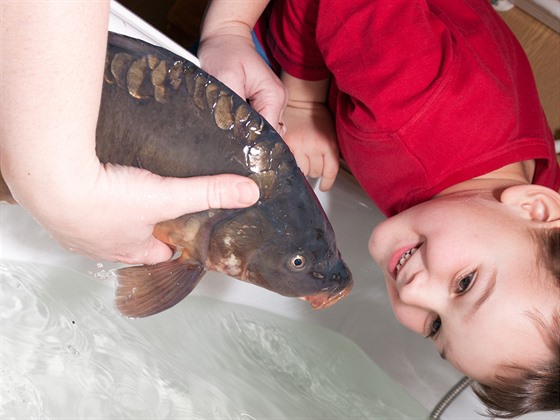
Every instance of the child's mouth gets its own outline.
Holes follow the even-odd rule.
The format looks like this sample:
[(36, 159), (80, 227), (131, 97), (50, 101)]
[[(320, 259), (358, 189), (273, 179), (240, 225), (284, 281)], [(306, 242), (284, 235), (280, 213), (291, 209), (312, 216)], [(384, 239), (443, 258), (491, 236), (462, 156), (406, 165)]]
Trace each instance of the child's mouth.
[(406, 263), (411, 256), (415, 253), (418, 248), (419, 247), (414, 247), (405, 252), (401, 257), (398, 262), (396, 268), (396, 273), (398, 274), (401, 269)]
[(414, 246), (402, 248), (394, 253), (389, 262), (389, 274), (390, 272), (395, 280), (398, 274), (412, 256), (418, 249), (423, 244), (418, 244)]

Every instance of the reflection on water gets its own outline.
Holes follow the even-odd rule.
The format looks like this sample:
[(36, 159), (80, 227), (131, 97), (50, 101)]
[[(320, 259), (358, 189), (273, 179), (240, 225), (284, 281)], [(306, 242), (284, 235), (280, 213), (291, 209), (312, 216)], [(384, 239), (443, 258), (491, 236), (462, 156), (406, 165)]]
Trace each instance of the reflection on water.
[(1, 418), (158, 418), (283, 419), (418, 418), (426, 415), (425, 410), (376, 366), (353, 342), (330, 330), (294, 321), (253, 308), (193, 295), (174, 308), (152, 317), (134, 320), (123, 318), (112, 307), (113, 289), (73, 271), (57, 267), (2, 261), (0, 265), (1, 285), (0, 296)]

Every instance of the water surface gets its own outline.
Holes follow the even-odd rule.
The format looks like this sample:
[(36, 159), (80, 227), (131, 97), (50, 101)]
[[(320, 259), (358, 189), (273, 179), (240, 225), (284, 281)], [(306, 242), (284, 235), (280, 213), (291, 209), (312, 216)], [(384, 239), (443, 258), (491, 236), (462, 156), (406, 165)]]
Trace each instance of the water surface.
[(72, 270), (53, 266), (7, 261), (0, 261), (0, 332), (1, 418), (25, 418), (244, 419), (390, 419), (427, 417), (426, 411), (386, 374), (352, 341), (329, 329), (279, 316), (259, 309), (200, 296), (191, 296), (170, 310), (144, 319), (126, 319), (113, 309), (113, 287)]

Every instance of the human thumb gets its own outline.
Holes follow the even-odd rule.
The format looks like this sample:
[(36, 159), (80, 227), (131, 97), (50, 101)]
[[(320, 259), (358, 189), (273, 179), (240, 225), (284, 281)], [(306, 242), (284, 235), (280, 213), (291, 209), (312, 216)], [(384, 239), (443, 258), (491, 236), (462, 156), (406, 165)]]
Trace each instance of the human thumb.
[(156, 177), (156, 185), (151, 183), (151, 191), (145, 195), (151, 197), (142, 204), (144, 208), (151, 217), (148, 223), (155, 223), (176, 218), (186, 214), (212, 209), (228, 209), (248, 207), (256, 203), (260, 195), (259, 189), (255, 182), (246, 177), (232, 174), (218, 174), (220, 175), (202, 176), (186, 178)]
[(104, 187), (99, 189), (100, 194), (96, 197), (97, 208), (103, 208), (104, 220), (98, 220), (94, 217), (88, 226), (97, 226), (91, 236), (102, 236), (106, 249), (102, 254), (96, 249), (84, 248), (83, 254), (101, 256), (105, 259), (116, 260), (127, 263), (145, 263), (152, 264), (169, 259), (173, 253), (168, 246), (151, 235), (154, 227), (157, 223), (178, 218), (183, 215), (209, 209), (230, 208), (241, 208), (253, 205), (259, 198), (259, 187), (250, 179), (243, 176), (226, 174), (185, 178), (162, 177), (142, 169), (106, 164), (101, 179)]
[[(162, 189), (169, 189), (170, 195), (166, 195), (168, 203), (162, 202), (160, 215), (156, 210), (155, 215), (159, 215), (154, 222), (161, 222), (179, 217), (185, 214), (211, 209), (243, 208), (254, 204), (259, 199), (259, 190), (256, 184), (248, 178), (239, 175), (221, 175), (197, 177), (183, 179), (171, 178), (163, 178), (161, 183), (166, 184)], [(145, 245), (145, 256), (142, 261), (149, 264), (167, 260), (173, 255), (171, 249), (165, 244), (152, 236)], [(176, 189), (180, 191), (179, 195), (185, 198), (184, 203), (179, 200), (174, 202), (172, 197), (177, 195), (171, 191)]]

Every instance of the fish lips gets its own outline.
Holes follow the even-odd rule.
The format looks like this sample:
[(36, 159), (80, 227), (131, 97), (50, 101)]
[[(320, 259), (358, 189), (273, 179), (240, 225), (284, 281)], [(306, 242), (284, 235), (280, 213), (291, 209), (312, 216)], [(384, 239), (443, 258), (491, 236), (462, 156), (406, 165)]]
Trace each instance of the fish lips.
[(337, 303), (340, 299), (349, 294), (353, 286), (353, 281), (351, 273), (344, 262), (340, 261), (336, 266), (331, 275), (334, 282), (334, 284), (315, 294), (306, 296), (299, 298), (310, 303), (313, 309), (325, 309)]

